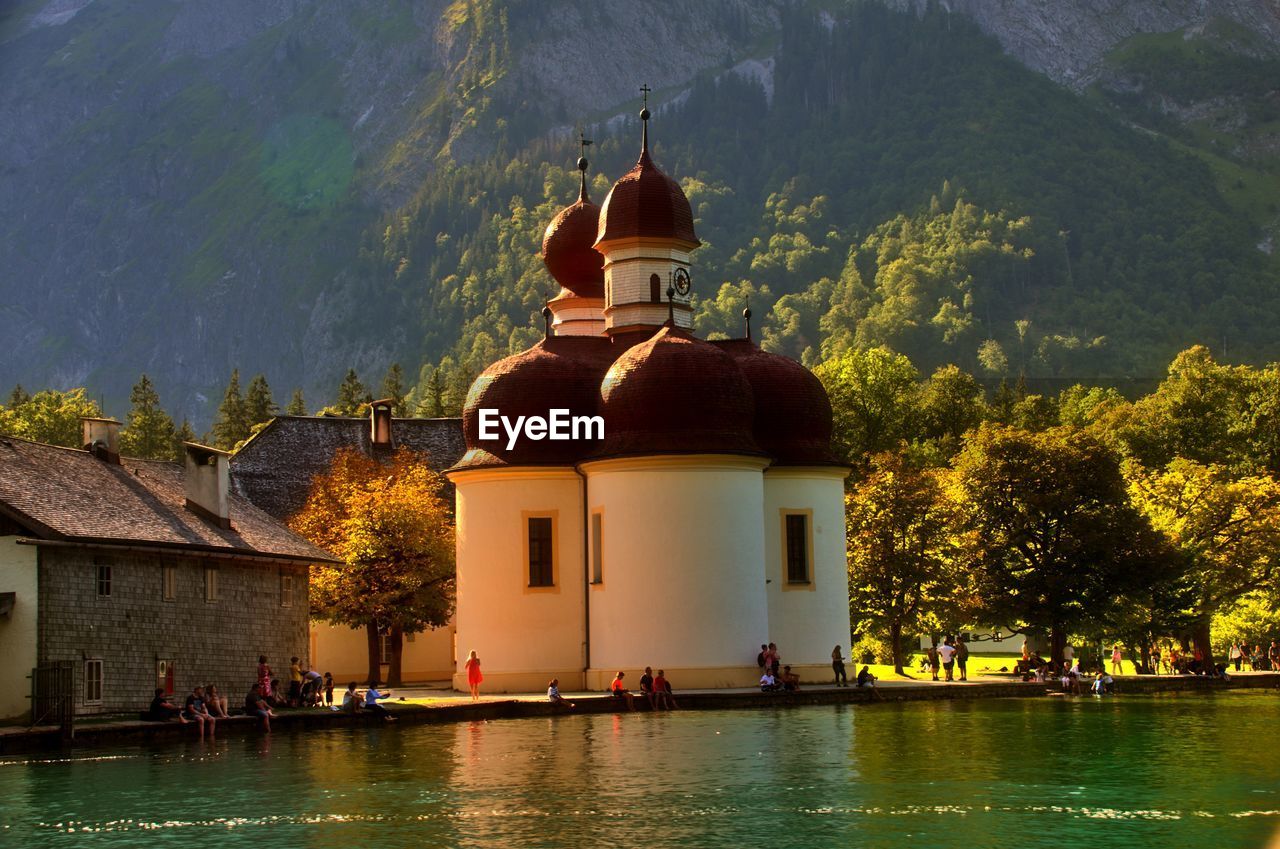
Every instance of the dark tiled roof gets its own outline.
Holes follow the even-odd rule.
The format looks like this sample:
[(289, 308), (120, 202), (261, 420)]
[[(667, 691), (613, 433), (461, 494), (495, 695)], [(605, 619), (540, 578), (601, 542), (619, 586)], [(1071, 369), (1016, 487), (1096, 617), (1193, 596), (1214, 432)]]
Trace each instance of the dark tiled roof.
[(318, 561), (332, 558), (293, 533), (271, 517), (234, 493), (230, 498), (231, 529), (225, 530), (185, 507), (183, 468), (175, 463), (122, 458), (120, 466), (96, 458), (86, 451), (51, 446), (0, 436), (0, 509), (38, 538), (78, 542), (156, 546), (254, 556), (287, 557)]
[(600, 387), (606, 435), (596, 457), (677, 453), (713, 453), (762, 454), (752, 434), (754, 405), (751, 386), (730, 354), (678, 328), (665, 327), (652, 338), (624, 352), (609, 369)]
[(679, 240), (695, 247), (700, 244), (695, 234), (691, 207), (679, 184), (658, 169), (645, 149), (634, 167), (614, 184), (601, 208), (596, 244), (625, 238), (646, 237)]
[(604, 298), (604, 256), (593, 248), (597, 233), (600, 209), (586, 197), (584, 188), (582, 196), (573, 204), (559, 212), (546, 229), (542, 246), (543, 260), (552, 277), (564, 288), (582, 297)]
[(713, 340), (714, 345), (731, 354), (751, 385), (755, 403), (754, 435), (761, 448), (775, 458), (775, 465), (841, 465), (831, 448), (833, 414), (828, 395), (818, 378), (801, 364), (787, 357), (764, 351), (749, 339)]
[[(364, 418), (279, 416), (246, 443), (231, 459), (232, 489), (247, 498), (262, 510), (280, 519), (288, 519), (304, 505), (315, 476), (328, 471), (339, 448), (350, 447), (372, 456), (376, 453), (371, 441), (370, 420)], [(461, 420), (457, 418), (427, 419), (397, 418), (392, 421), (392, 444), (427, 455), (431, 468), (441, 471), (455, 464), (465, 451)], [(452, 503), (452, 487), (444, 494), (448, 503)]]
[(496, 440), (479, 440), (479, 410), (494, 409), (514, 422), (516, 416), (547, 416), (551, 409), (568, 409), (571, 415), (592, 416), (599, 414), (599, 386), (617, 351), (607, 337), (547, 337), (527, 350), (489, 365), (473, 384), (464, 410), (463, 424), (468, 451), (456, 468), (476, 468), (507, 465), (572, 465), (596, 447), (598, 440), (563, 441), (519, 439), (511, 450), (507, 450), (505, 435)]

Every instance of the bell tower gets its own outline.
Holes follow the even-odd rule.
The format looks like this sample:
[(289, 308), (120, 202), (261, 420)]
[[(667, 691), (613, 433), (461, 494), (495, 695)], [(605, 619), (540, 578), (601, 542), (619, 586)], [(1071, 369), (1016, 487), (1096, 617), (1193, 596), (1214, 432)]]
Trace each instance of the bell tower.
[(692, 330), (690, 254), (701, 244), (695, 235), (690, 205), (680, 186), (653, 163), (649, 150), (647, 95), (651, 89), (642, 86), (645, 104), (641, 111), (642, 145), (638, 163), (614, 185), (602, 206), (595, 248), (604, 256), (605, 332), (611, 336), (661, 326), (670, 318), (677, 327)]

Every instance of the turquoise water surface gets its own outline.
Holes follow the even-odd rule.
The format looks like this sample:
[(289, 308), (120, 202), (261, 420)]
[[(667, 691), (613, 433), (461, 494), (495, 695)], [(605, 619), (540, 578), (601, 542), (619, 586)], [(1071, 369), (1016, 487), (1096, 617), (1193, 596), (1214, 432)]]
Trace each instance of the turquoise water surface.
[(1280, 824), (1280, 694), (1235, 692), (1209, 696), (1019, 699), (559, 717), (428, 726), (385, 726), (113, 749), (68, 755), (0, 759), (0, 846), (262, 846), (504, 846), (1036, 847), (1260, 847)]

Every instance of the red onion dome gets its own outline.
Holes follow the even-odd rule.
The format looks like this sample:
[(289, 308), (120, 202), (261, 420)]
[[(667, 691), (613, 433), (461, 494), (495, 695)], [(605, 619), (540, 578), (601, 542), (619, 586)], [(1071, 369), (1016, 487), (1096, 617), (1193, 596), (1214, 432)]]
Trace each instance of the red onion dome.
[(661, 454), (708, 453), (761, 454), (751, 432), (754, 404), (750, 385), (730, 355), (678, 328), (666, 326), (645, 342), (639, 343), (620, 356), (610, 367), (601, 386), (601, 408), (605, 421), (605, 438), (595, 457)]
[(646, 147), (635, 166), (614, 184), (601, 207), (596, 244), (621, 239), (643, 237), (669, 239), (685, 243), (691, 249), (700, 245), (694, 231), (693, 216), (689, 202), (678, 183), (663, 173), (653, 162)]
[(773, 457), (776, 465), (842, 465), (831, 448), (833, 414), (828, 394), (816, 376), (801, 364), (787, 357), (764, 351), (748, 339), (718, 340), (711, 343), (731, 354), (751, 386), (756, 403), (753, 427), (755, 439), (762, 449)]
[(599, 416), (599, 384), (613, 358), (609, 340), (602, 337), (549, 337), (523, 352), (493, 363), (472, 384), (463, 411), (463, 427), (467, 452), (454, 468), (458, 469), (516, 465), (572, 465), (599, 445), (599, 440), (532, 440), (522, 433), (511, 449), (507, 448), (508, 437), (500, 423), (495, 429), (500, 437), (495, 440), (480, 440), (480, 410), (492, 409), (513, 423), (518, 416), (547, 418), (552, 409), (567, 409), (572, 416)]
[(593, 248), (597, 232), (601, 208), (590, 201), (587, 195), (584, 181), (578, 200), (558, 213), (546, 228), (542, 246), (543, 261), (551, 275), (561, 286), (579, 296), (593, 298), (604, 298), (604, 256)]

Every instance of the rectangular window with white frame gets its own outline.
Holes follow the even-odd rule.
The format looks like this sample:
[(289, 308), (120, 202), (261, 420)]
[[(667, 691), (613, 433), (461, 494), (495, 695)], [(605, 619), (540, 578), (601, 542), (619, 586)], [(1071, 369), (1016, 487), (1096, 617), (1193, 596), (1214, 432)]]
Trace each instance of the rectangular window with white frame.
[(217, 566), (206, 566), (204, 571), (205, 595), (205, 602), (210, 603), (219, 601), (219, 570)]
[(110, 561), (105, 558), (94, 557), (95, 569), (96, 591), (98, 598), (108, 598), (112, 595), (113, 573), (113, 567)]
[(280, 574), (280, 606), (284, 608), (288, 608), (293, 606), (294, 575), (282, 571)]
[(99, 659), (89, 659), (84, 662), (84, 704), (89, 705), (101, 704), (103, 700), (103, 661)]

